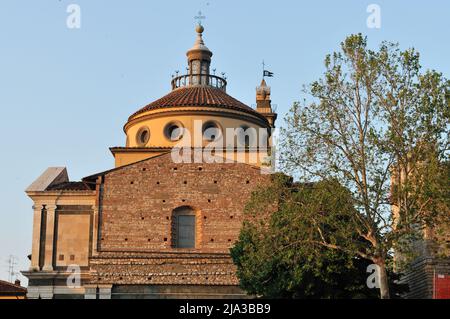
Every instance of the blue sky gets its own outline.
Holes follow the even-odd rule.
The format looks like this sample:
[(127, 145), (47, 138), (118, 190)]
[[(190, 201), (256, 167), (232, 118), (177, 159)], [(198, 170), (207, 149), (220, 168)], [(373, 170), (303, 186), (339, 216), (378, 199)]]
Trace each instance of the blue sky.
[[(443, 0), (420, 1), (404, 0), (327, 0), (290, 1), (186, 0), (159, 1), (141, 0), (126, 1), (94, 0), (0, 0), (0, 128), (1, 144), (0, 167), (0, 279), (8, 279), (6, 260), (10, 254), (18, 256), (17, 270), (28, 269), (27, 257), (31, 250), (32, 203), (23, 190), (49, 166), (67, 166), (70, 178), (74, 180), (113, 167), (113, 158), (109, 151), (109, 146), (123, 146), (126, 140), (122, 128), (130, 113), (169, 92), (171, 74), (176, 70), (184, 71), (186, 63), (185, 53), (195, 40), (194, 17), (200, 9), (206, 16), (204, 38), (207, 46), (214, 52), (212, 65), (220, 72), (226, 72), (228, 79), (228, 93), (249, 105), (254, 104), (255, 90), (261, 79), (261, 63), (264, 58), (269, 70), (276, 74), (267, 81), (272, 87), (272, 100), (282, 118), (294, 101), (302, 99), (301, 87), (323, 74), (323, 56), (339, 48), (339, 44), (347, 35), (360, 32), (368, 36), (370, 46), (375, 47), (383, 40), (399, 42), (402, 48), (414, 47), (420, 52), (423, 67), (436, 69), (450, 78), (450, 2)], [(381, 9), (381, 29), (369, 29), (366, 24), (368, 4), (377, 3)], [(67, 29), (67, 6), (73, 3), (81, 7), (81, 29)]]

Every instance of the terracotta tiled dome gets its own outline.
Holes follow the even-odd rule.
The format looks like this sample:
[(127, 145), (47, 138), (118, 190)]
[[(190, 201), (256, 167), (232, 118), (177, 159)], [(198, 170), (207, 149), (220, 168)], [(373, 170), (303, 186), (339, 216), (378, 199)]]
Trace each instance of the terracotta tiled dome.
[(229, 95), (221, 89), (207, 86), (192, 86), (190, 87), (183, 87), (172, 91), (168, 94), (144, 107), (129, 117), (131, 119), (138, 115), (147, 111), (160, 108), (201, 106), (224, 108), (232, 109), (250, 113), (257, 116), (266, 121), (266, 119), (253, 109)]

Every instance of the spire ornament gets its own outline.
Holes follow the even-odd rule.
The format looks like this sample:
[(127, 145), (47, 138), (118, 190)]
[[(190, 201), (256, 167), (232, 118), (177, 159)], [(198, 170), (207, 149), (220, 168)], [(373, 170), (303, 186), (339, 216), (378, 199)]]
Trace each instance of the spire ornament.
[(205, 86), (219, 89), (226, 92), (227, 81), (224, 72), (221, 77), (216, 75), (216, 68), (212, 70), (213, 74), (210, 74), (210, 69), (212, 53), (205, 44), (202, 36), (204, 31), (204, 28), (200, 21), (205, 18), (200, 11), (195, 18), (199, 20), (195, 28), (197, 35), (194, 45), (186, 52), (188, 65), (186, 69), (187, 74), (183, 75), (176, 74), (171, 83), (173, 90), (183, 87), (192, 86)]
[[(206, 16), (203, 15), (201, 11), (199, 11), (197, 16), (194, 17), (194, 19), (198, 20), (198, 26), (202, 26), (202, 20), (206, 19)], [(197, 33), (202, 33), (203, 31), (199, 32)]]

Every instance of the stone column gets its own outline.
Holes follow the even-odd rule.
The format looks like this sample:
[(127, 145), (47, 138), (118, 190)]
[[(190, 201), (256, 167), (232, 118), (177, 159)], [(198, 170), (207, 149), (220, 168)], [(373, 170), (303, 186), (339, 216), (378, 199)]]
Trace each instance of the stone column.
[(53, 255), (54, 241), (55, 219), (55, 215), (56, 205), (46, 205), (47, 219), (46, 231), (45, 238), (45, 255), (44, 262), (43, 271), (53, 271)]
[(112, 285), (108, 285), (104, 284), (105, 285), (98, 285), (99, 291), (99, 299), (111, 299), (111, 297)]
[(33, 215), (33, 222), (32, 243), (32, 247), (31, 262), (30, 271), (39, 271), (40, 269), (39, 264), (40, 250), (41, 228), (42, 205), (35, 204), (33, 207), (34, 214)]

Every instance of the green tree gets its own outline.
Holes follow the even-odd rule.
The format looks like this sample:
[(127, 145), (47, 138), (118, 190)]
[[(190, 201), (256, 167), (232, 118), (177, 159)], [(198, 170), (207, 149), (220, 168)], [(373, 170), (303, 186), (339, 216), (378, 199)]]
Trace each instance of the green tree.
[[(350, 227), (359, 235), (359, 239), (349, 237), (338, 240), (339, 232), (329, 232), (319, 226), (316, 230), (322, 237), (317, 245), (352, 253), (377, 264), (380, 270), (380, 298), (390, 298), (387, 270), (387, 262), (393, 250), (406, 254), (411, 248), (411, 243), (422, 236), (424, 227), (433, 227), (434, 223), (442, 218), (448, 223), (449, 210), (442, 207), (442, 184), (436, 176), (448, 155), (450, 82), (436, 71), (421, 72), (418, 53), (413, 49), (401, 51), (397, 44), (383, 42), (377, 51), (368, 49), (366, 38), (359, 34), (350, 36), (341, 44), (341, 50), (325, 57), (325, 73), (321, 78), (305, 88), (305, 92), (310, 98), (310, 102), (295, 103), (286, 118), (286, 127), (282, 131), (280, 161), (284, 170), (299, 177), (300, 181), (309, 181), (334, 179), (351, 191), (356, 206), (344, 227)], [(370, 245), (358, 246), (361, 240)]]
[[(237, 272), (242, 288), (251, 294), (274, 298), (373, 298), (377, 296), (376, 290), (369, 290), (366, 284), (368, 261), (343, 251), (331, 249), (314, 244), (322, 239), (316, 231), (317, 225), (335, 233), (334, 239), (339, 240), (349, 236), (354, 238), (356, 244), (358, 235), (350, 226), (349, 219), (353, 218), (351, 211), (355, 209), (351, 193), (334, 180), (322, 181), (312, 184), (296, 184), (288, 177), (282, 174), (274, 175), (273, 183), (255, 191), (246, 206), (245, 213), (246, 218), (238, 241), (230, 252), (237, 267)], [(360, 241), (358, 249), (366, 243)]]

